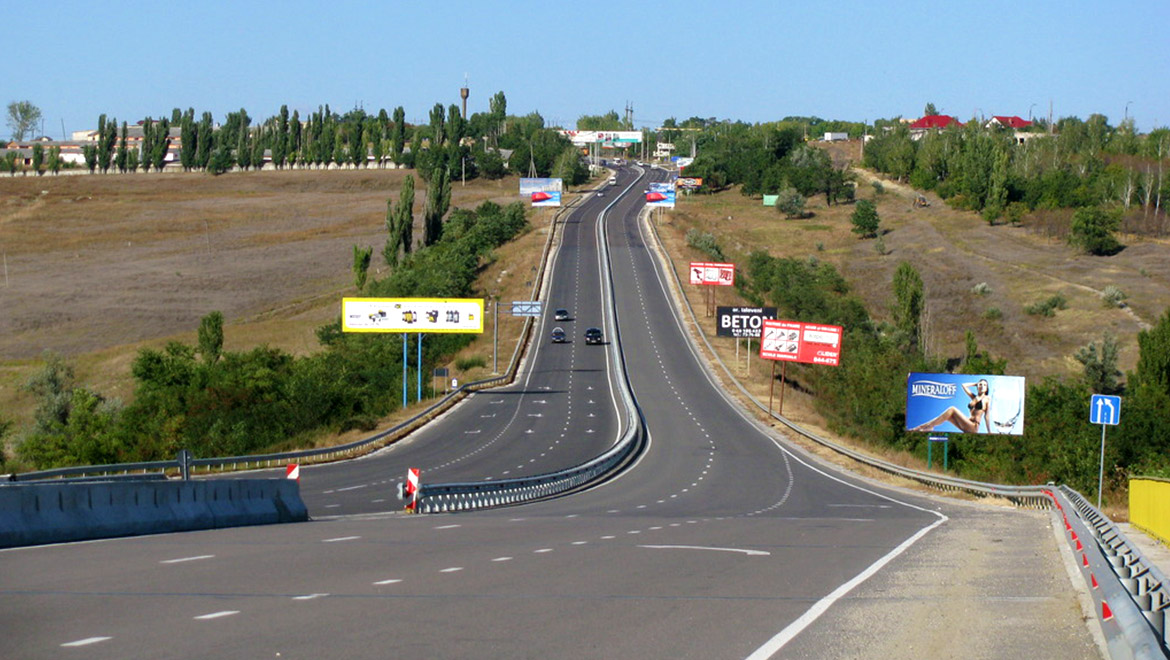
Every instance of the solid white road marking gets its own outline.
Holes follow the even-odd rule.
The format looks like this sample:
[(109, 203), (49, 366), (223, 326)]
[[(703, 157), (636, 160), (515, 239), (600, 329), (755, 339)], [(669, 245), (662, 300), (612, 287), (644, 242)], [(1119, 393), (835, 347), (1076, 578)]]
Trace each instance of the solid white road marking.
[(702, 546), (686, 545), (640, 545), (637, 547), (653, 549), (686, 549), (742, 553), (750, 556), (770, 556), (770, 552), (748, 549)]
[(162, 560), (158, 563), (165, 564), (173, 564), (199, 560), (212, 558), (216, 555), (198, 555), (200, 556), (195, 556), (179, 558), (167, 560)]
[(237, 611), (221, 611), (193, 617), (196, 620), (208, 620), (230, 616), (240, 613)]
[(78, 640), (71, 642), (61, 644), (62, 647), (77, 647), (84, 646), (112, 639), (110, 636), (98, 636)]

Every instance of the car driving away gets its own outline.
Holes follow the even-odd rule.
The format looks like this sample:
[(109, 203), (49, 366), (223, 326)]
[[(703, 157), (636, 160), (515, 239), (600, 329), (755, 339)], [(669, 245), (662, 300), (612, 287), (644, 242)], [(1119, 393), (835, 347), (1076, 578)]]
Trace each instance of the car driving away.
[(599, 344), (603, 343), (603, 334), (600, 328), (594, 327), (590, 327), (585, 332), (584, 336), (587, 344)]
[(554, 343), (563, 343), (567, 342), (567, 336), (564, 330), (559, 327), (557, 327), (552, 330), (551, 335), (551, 341)]
[(568, 321), (571, 317), (569, 311), (566, 309), (560, 308), (555, 310), (554, 315), (554, 319), (557, 321)]

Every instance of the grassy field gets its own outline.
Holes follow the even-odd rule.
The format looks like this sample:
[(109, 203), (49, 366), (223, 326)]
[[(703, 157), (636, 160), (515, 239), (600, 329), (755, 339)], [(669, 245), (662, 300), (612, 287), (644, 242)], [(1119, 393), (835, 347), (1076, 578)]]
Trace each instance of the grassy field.
[[(374, 246), (373, 279), (387, 275), (380, 251), (386, 239), (384, 220), (388, 200), (395, 200), (407, 171), (386, 170), (246, 171), (217, 177), (196, 173), (0, 178), (0, 245), (5, 267), (0, 292), (0, 415), (24, 425), (32, 418), (33, 400), (19, 387), (40, 365), (43, 350), (63, 354), (76, 370), (79, 382), (108, 397), (128, 400), (134, 395), (130, 364), (140, 348), (161, 346), (172, 340), (193, 343), (200, 318), (217, 309), (225, 315), (225, 350), (243, 350), (266, 344), (298, 355), (318, 350), (314, 330), (338, 316), (342, 296), (356, 294), (351, 270), (353, 245)], [(550, 211), (532, 215), (533, 230), (496, 253), (496, 260), (485, 267), (480, 279), (483, 295), (498, 294), (503, 301), (528, 299), (532, 288), (533, 266), (547, 238)], [(515, 177), (494, 181), (454, 182), (451, 207), (471, 208), (489, 199), (503, 204), (518, 200)], [(490, 321), (486, 333), (457, 357), (485, 363), (462, 373), (452, 361), (452, 375), (462, 382), (486, 376), (493, 369)], [(500, 316), (500, 370), (505, 369), (523, 320)], [(424, 195), (421, 182), (416, 197), (416, 222), (420, 222)]]

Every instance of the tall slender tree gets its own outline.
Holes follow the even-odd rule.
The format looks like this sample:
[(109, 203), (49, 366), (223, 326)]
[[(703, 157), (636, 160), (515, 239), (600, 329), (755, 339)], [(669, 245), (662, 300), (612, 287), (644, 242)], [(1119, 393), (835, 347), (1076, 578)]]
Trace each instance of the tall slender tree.
[(925, 301), (923, 280), (914, 266), (907, 261), (903, 261), (899, 265), (894, 275), (893, 285), (895, 298), (895, 304), (893, 312), (895, 323), (906, 339), (908, 345), (913, 348), (918, 348), (920, 343), (921, 318)]
[(433, 245), (439, 241), (442, 235), (443, 225), (443, 217), (448, 209), (451, 195), (449, 176), (449, 170), (443, 166), (435, 169), (428, 186), (426, 202), (424, 208), (424, 245), (428, 246)]
[(405, 117), (403, 106), (397, 106), (393, 112), (393, 125), (391, 141), (391, 155), (396, 165), (402, 163), (402, 158), (405, 145), (406, 134)]

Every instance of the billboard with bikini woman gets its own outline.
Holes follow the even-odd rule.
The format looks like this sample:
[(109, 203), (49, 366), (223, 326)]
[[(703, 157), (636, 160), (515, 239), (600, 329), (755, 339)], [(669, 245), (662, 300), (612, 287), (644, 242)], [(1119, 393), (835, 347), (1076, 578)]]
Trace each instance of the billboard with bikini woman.
[(921, 373), (910, 373), (908, 378), (906, 416), (906, 430), (918, 432), (1022, 435), (1024, 422), (1025, 378), (1016, 376)]

